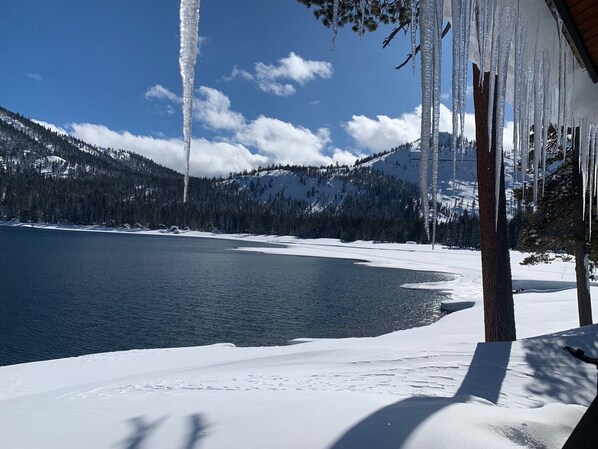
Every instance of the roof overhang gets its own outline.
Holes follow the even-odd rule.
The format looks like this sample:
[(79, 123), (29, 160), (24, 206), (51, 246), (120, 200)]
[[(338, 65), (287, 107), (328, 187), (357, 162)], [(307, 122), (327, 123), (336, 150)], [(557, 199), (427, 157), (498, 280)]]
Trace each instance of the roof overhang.
[(598, 83), (598, 0), (545, 0), (554, 15), (556, 11), (562, 20), (562, 32), (566, 37), (579, 63), (587, 72), (589, 76), (594, 83)]

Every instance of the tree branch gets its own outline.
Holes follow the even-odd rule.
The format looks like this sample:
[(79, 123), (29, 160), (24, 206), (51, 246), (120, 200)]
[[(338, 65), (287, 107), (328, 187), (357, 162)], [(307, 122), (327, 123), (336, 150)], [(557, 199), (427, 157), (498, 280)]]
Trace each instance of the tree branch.
[[(415, 49), (414, 53), (410, 53), (407, 57), (405, 61), (394, 69), (399, 70), (407, 64), (420, 50), (420, 46), (418, 45)], [(443, 39), (451, 28), (451, 24), (447, 22), (447, 24), (443, 31), (441, 35), (442, 40)], [(386, 41), (393, 38), (401, 28), (399, 28), (394, 30), (384, 42), (388, 42)]]
[(406, 29), (406, 24), (402, 24), (401, 26), (394, 28), (392, 32), (384, 39), (383, 44), (383, 48), (385, 48), (390, 44), (392, 40), (401, 30)]

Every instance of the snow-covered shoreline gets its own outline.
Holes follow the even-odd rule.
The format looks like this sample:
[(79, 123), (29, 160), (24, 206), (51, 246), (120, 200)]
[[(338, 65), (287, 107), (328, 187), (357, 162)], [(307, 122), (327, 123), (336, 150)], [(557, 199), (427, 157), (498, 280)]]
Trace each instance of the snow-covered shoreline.
[[(514, 298), (519, 342), (484, 344), (479, 252), (418, 245), (363, 242), (344, 243), (331, 239), (304, 240), (291, 237), (235, 235), (189, 232), (179, 236), (227, 239), (285, 245), (265, 248), (240, 248), (274, 254), (344, 258), (375, 266), (452, 273), (459, 277), (451, 282), (424, 284), (409, 287), (440, 289), (448, 295), (449, 303), (473, 302), (472, 307), (447, 316), (433, 324), (376, 337), (329, 340), (308, 340), (299, 345), (240, 349), (226, 344), (203, 347), (128, 351), (4, 367), (0, 367), (0, 447), (21, 448), (121, 448), (332, 447), (472, 448), (477, 447), (560, 447), (596, 392), (596, 373), (561, 351), (563, 345), (579, 346), (594, 354), (598, 351), (596, 326), (577, 329), (574, 265), (569, 261), (530, 267), (518, 265), (525, 255), (512, 252), (514, 288), (522, 290)], [(156, 231), (112, 231), (79, 227), (71, 230), (170, 235)], [(48, 229), (66, 229), (51, 225), (33, 226)], [(591, 287), (594, 298), (598, 289)]]

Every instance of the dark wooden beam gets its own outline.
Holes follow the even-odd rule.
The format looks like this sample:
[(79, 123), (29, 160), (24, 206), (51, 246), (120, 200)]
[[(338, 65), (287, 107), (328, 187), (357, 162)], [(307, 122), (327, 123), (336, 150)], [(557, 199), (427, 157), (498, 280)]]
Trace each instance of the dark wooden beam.
[(592, 81), (597, 84), (598, 80), (598, 74), (597, 69), (594, 65), (592, 60), (577, 29), (567, 6), (563, 0), (545, 0), (551, 10), (552, 11), (556, 10), (563, 21), (563, 31), (567, 38), (578, 60), (583, 68), (585, 68)]

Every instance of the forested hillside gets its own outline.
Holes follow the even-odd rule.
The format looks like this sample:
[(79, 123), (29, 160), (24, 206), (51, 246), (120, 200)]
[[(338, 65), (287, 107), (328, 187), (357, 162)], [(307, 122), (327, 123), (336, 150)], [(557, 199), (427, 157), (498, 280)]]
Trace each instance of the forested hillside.
[[(187, 204), (182, 203), (183, 175), (127, 150), (99, 148), (66, 135), (53, 132), (19, 115), (0, 108), (0, 219), (56, 223), (93, 224), (112, 226), (135, 225), (150, 228), (175, 225), (184, 228), (260, 234), (288, 234), (303, 237), (332, 237), (347, 240), (363, 239), (385, 241), (426, 240), (420, 215), (417, 187), (412, 183), (399, 178), (393, 170), (406, 171), (396, 160), (407, 156), (411, 146), (394, 149), (399, 158), (385, 154), (352, 167), (334, 166), (318, 168), (313, 167), (279, 166), (257, 170), (251, 173), (234, 174), (227, 178), (190, 178)], [(439, 230), (440, 241), (462, 246), (478, 246), (477, 218), (464, 209), (454, 210), (445, 203), (441, 208), (444, 218)], [(383, 163), (388, 158), (394, 166), (392, 171)]]

